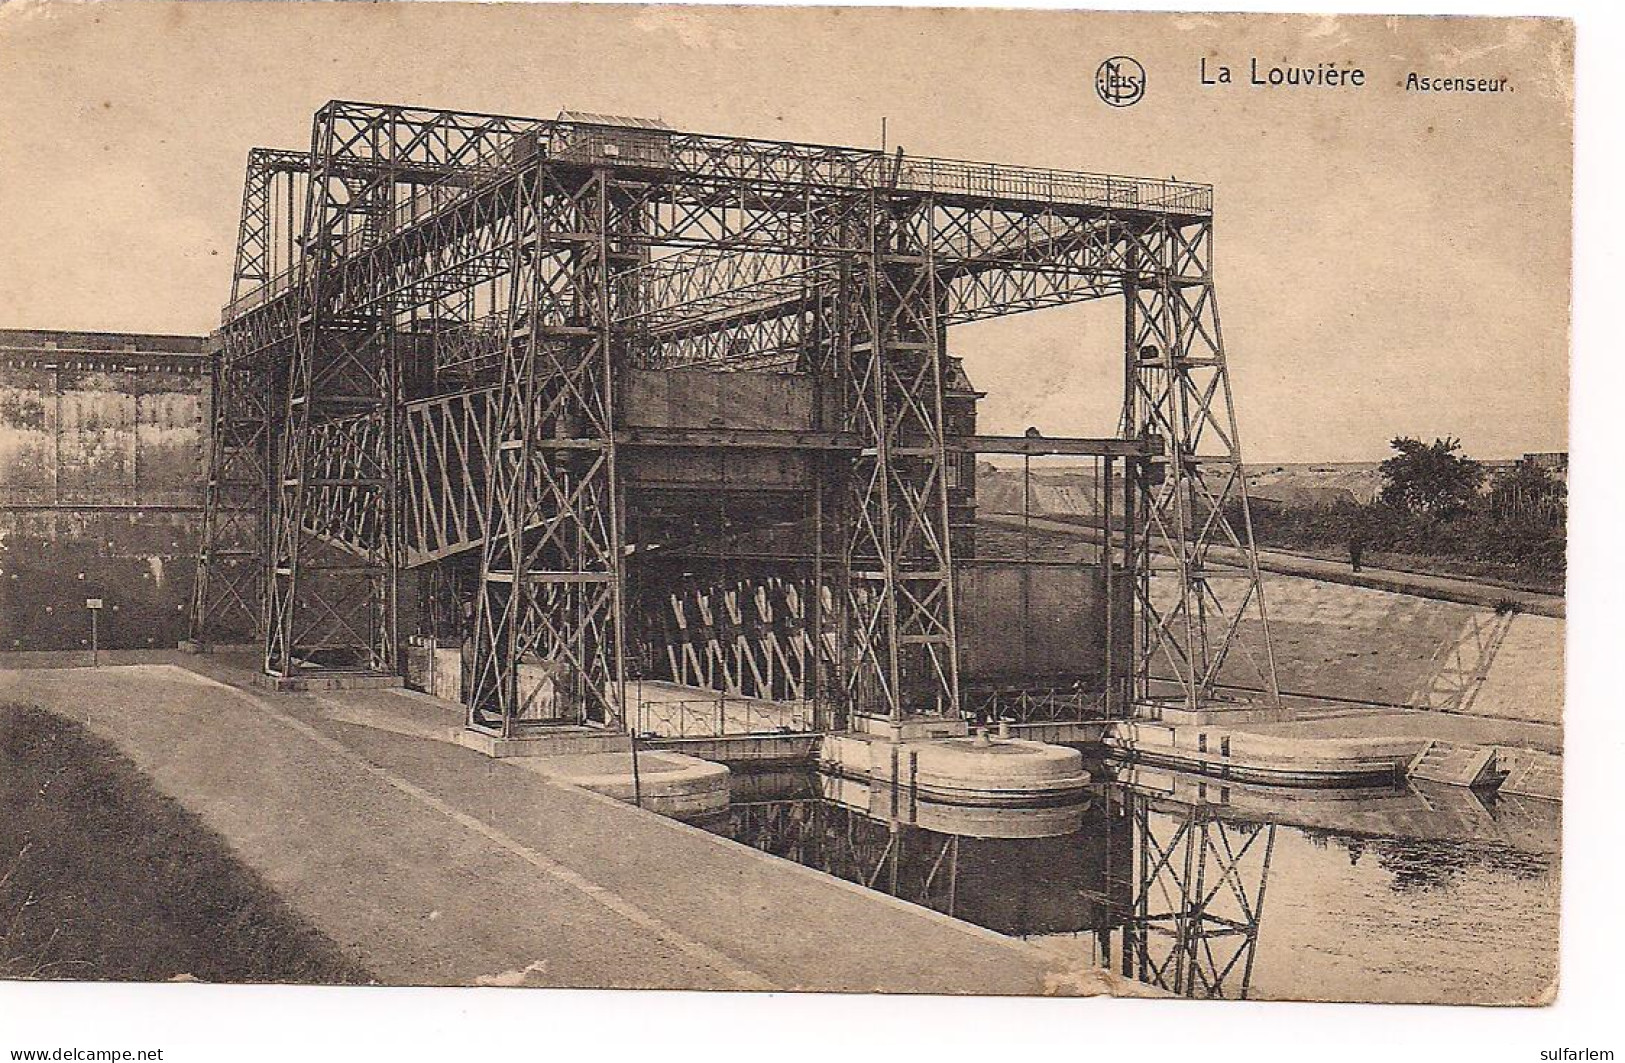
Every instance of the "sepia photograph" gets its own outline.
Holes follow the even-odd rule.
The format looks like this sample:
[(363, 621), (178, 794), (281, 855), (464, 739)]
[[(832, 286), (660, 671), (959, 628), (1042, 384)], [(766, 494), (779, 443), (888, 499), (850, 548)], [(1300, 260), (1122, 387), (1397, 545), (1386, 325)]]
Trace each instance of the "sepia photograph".
[[(461, 987), (520, 1010), (566, 989), (1133, 999), (1174, 1018), (1181, 1000), (1547, 1007), (1559, 998), (1562, 908), (1576, 29), (1566, 18), (1100, 12), (1046, 9), (409, 3), (155, 3), (0, 3), (0, 979), (21, 993), (69, 982), (320, 986), (341, 1005), (378, 987)], [(10, 1058), (183, 1058), (158, 1037), (124, 1054)]]

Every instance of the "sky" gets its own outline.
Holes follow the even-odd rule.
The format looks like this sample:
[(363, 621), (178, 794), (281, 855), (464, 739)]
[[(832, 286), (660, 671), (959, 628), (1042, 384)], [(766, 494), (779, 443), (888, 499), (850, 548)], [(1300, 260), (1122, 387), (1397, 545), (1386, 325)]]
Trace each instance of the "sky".
[[(1460, 436), (1468, 452), (1487, 459), (1566, 448), (1572, 160), (1572, 40), (1565, 24), (1535, 20), (1406, 19), (940, 10), (203, 3), (71, 4), (0, 1), (0, 327), (201, 333), (215, 327), (229, 284), (247, 148), (308, 146), (311, 115), (328, 98), (371, 100), (550, 117), (562, 108), (662, 118), (679, 129), (877, 147), (884, 115), (890, 143), (914, 154), (1207, 181), (1215, 186), (1215, 276), (1245, 455), (1250, 462), (1380, 460), (1392, 436)], [(1121, 398), (1121, 305), (1102, 302), (957, 327), (949, 341), (986, 397), (982, 430), (1088, 436), (1113, 433)], [(1367, 71), (1364, 89), (1262, 89), (1246, 84), (1251, 57), (1263, 67), (1328, 62)], [(1144, 99), (1129, 108), (1106, 107), (1093, 90), (1099, 62), (1119, 53), (1136, 57), (1149, 75)], [(1491, 96), (1405, 92), (1406, 73), (1505, 78), (1514, 91)], [(1230, 66), (1239, 85), (1202, 86), (1199, 61)]]

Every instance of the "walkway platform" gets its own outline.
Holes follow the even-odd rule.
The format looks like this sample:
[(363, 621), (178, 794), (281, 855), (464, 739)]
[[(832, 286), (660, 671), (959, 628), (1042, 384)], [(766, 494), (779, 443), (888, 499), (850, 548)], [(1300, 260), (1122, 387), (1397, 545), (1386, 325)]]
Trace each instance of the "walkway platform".
[(1243, 728), (1252, 734), (1299, 738), (1335, 738), (1404, 737), (1462, 744), (1523, 748), (1561, 756), (1564, 738), (1560, 724), (1459, 715), (1418, 709), (1359, 708), (1350, 706), (1297, 706), (1296, 718), (1289, 722), (1248, 724)]
[(513, 760), (495, 760), (441, 739), (446, 715), (407, 692), (376, 690), (263, 694), (220, 658), (172, 653), (124, 667), (0, 670), (0, 699), (33, 702), (78, 720), (117, 744), (156, 785), (196, 814), (291, 905), (382, 983), (1015, 994), (1147, 992), (1103, 970), (1067, 968), (1036, 948), (846, 883), (540, 774)]

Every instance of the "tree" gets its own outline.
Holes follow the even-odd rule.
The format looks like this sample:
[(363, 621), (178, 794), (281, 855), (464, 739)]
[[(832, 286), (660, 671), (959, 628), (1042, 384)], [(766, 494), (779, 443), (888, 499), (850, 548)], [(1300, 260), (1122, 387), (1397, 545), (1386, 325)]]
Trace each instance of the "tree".
[(1430, 445), (1409, 437), (1395, 437), (1390, 443), (1396, 454), (1382, 462), (1378, 468), (1383, 480), (1379, 497), (1384, 504), (1405, 515), (1445, 521), (1469, 510), (1477, 498), (1485, 473), (1482, 464), (1459, 454), (1460, 442), (1455, 437), (1438, 438)]
[(1538, 465), (1526, 460), (1504, 470), (1495, 477), (1490, 486), (1489, 499), (1491, 512), (1499, 521), (1532, 520), (1554, 526), (1562, 526), (1566, 518), (1566, 483)]

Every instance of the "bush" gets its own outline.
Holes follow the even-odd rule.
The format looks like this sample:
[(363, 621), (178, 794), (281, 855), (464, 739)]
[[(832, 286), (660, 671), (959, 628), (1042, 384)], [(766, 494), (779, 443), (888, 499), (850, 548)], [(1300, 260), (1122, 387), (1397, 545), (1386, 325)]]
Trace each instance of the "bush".
[[(1293, 506), (1262, 500), (1251, 503), (1254, 534), (1259, 545), (1327, 552), (1347, 552), (1356, 540), (1366, 553), (1383, 552), (1492, 564), (1536, 577), (1562, 576), (1566, 563), (1566, 538), (1563, 523), (1554, 524), (1535, 511), (1496, 515), (1488, 499), (1480, 498), (1467, 510), (1446, 518), (1405, 513), (1380, 501), (1365, 503), (1342, 501), (1326, 507)], [(1234, 527), (1241, 528), (1238, 501), (1229, 513)]]

